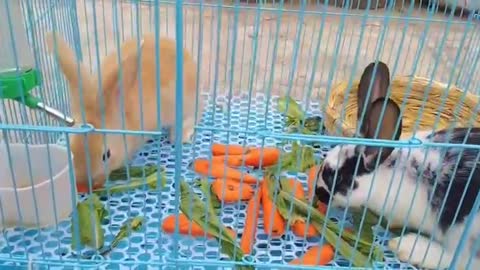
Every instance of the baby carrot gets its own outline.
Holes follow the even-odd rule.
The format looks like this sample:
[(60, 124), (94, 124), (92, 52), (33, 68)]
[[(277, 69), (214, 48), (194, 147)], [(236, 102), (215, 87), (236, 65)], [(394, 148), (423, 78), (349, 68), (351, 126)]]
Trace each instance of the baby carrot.
[(264, 230), (266, 234), (270, 234), (271, 229), (271, 236), (282, 236), (285, 232), (285, 228), (286, 226), (285, 221), (276, 208), (272, 198), (270, 198), (268, 186), (265, 181), (262, 181), (262, 202), (263, 206), (264, 224)]
[[(179, 233), (184, 235), (188, 235), (196, 237), (205, 237), (205, 232), (201, 226), (195, 222), (190, 220), (185, 214), (178, 214), (179, 226)], [(164, 232), (169, 233), (175, 233), (175, 224), (176, 226), (175, 220), (177, 215), (173, 214), (164, 219), (162, 224), (162, 228)], [(227, 228), (228, 233), (235, 239), (236, 237), (236, 232), (229, 228)], [(206, 236), (213, 239), (213, 236), (207, 233)]]
[(291, 226), (293, 234), (297, 236), (298, 237), (304, 237), (308, 238), (315, 237), (320, 235), (313, 225), (309, 224), (309, 226), (307, 227), (305, 222), (301, 220), (298, 220)]
[(260, 206), (262, 195), (262, 184), (258, 189), (256, 194), (249, 200), (246, 211), (246, 215), (244, 229), (240, 242), (240, 247), (244, 254), (251, 254), (252, 246), (254, 242), (257, 228), (259, 211), (261, 206)]
[[(240, 159), (241, 155), (232, 155), (228, 154), (230, 155), (220, 155), (212, 156), (211, 158), (212, 162), (224, 164), (226, 162), (227, 165), (234, 166), (239, 166), (235, 164), (239, 163), (238, 162), (238, 159)], [(208, 158), (207, 159), (208, 161)]]
[(232, 203), (237, 202), (240, 200), (248, 200), (252, 198), (254, 194), (253, 188), (247, 184), (243, 184), (241, 187), (241, 183), (235, 180), (229, 179), (224, 180), (219, 178), (213, 181), (211, 185), (212, 191), (220, 201), (227, 203)]
[[(308, 228), (305, 221), (302, 220), (298, 220), (292, 224), (292, 231), (296, 236), (301, 237), (308, 237), (306, 238), (315, 237), (319, 235), (319, 234), (312, 224), (309, 224)], [(293, 179), (287, 179), (288, 182), (293, 190), (293, 196), (298, 199), (303, 200), (305, 199), (305, 193), (302, 185), (298, 180), (291, 178)]]
[[(320, 170), (320, 165), (318, 165), (310, 168), (308, 175), (308, 198), (312, 200), (313, 196), (317, 179), (317, 175), (319, 168)], [(317, 206), (317, 210), (318, 210), (323, 214), (325, 215), (327, 211), (328, 207), (327, 205), (321, 202), (318, 202)]]
[[(77, 183), (76, 185), (78, 194), (79, 193), (87, 193), (89, 192), (89, 188), (87, 183), (83, 184)], [(97, 183), (93, 185), (92, 190), (93, 191), (98, 188), (101, 188), (102, 186), (102, 184)]]
[(191, 221), (185, 214), (181, 214), (177, 215), (173, 214), (164, 219), (162, 224), (162, 228), (164, 232), (169, 233), (174, 233), (175, 231), (176, 223), (176, 216), (178, 216), (179, 228), (179, 233), (182, 234), (188, 234), (192, 236), (198, 237), (202, 237), (205, 236), (205, 232), (201, 226), (195, 222)]
[(281, 151), (279, 149), (271, 147), (265, 148), (257, 148), (251, 149), (248, 153), (244, 155), (240, 155), (231, 161), (237, 161), (236, 166), (241, 166), (243, 159), (246, 166), (261, 167), (259, 166), (265, 167), (270, 166), (276, 164), (280, 156)]
[(319, 165), (315, 166), (313, 166), (309, 169), (308, 176), (308, 198), (310, 201), (313, 197), (317, 180), (317, 173), (321, 166)]
[(327, 205), (321, 202), (318, 202), (317, 206), (317, 210), (320, 212), (325, 215), (327, 211), (328, 207)]
[[(208, 159), (196, 159), (193, 163), (193, 167), (194, 171), (200, 174), (217, 178), (229, 178), (234, 179), (240, 181), (242, 178), (242, 172), (236, 169), (231, 168), (224, 165), (223, 163), (215, 162), (210, 163)], [(243, 173), (243, 182), (249, 184), (257, 184), (257, 179), (253, 176), (247, 173)]]
[(240, 155), (248, 152), (249, 151), (249, 147), (245, 146), (244, 148), (242, 145), (232, 144), (231, 145), (227, 144), (214, 143), (213, 145), (212, 143), (212, 153), (214, 156), (219, 155), (223, 155), (227, 154), (227, 149), (229, 155)]
[(293, 196), (298, 199), (303, 200), (305, 199), (305, 193), (302, 185), (301, 182), (293, 178), (291, 178), (286, 180), (290, 186), (293, 190)]
[(321, 246), (313, 246), (309, 249), (299, 258), (293, 260), (288, 263), (291, 265), (307, 265), (314, 266), (325, 265), (332, 261), (334, 257), (334, 247), (329, 244)]

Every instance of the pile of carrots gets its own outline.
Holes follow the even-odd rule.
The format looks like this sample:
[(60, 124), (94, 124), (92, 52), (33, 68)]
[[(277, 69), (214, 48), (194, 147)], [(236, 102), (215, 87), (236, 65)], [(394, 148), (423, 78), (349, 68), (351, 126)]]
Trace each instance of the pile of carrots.
[(255, 168), (271, 166), (276, 164), (280, 157), (281, 152), (279, 149), (272, 147), (259, 148), (249, 147), (244, 148), (242, 145), (234, 145), (212, 144), (212, 159), (196, 159), (193, 163), (193, 170), (200, 175), (217, 178), (224, 178), (236, 180), (238, 181), (243, 180), (244, 183), (251, 184), (257, 184), (258, 181), (256, 177), (247, 173), (243, 173), (237, 168), (243, 165), (253, 167)]
[[(252, 250), (258, 225), (259, 209), (263, 210), (264, 229), (265, 233), (273, 237), (280, 237), (286, 233), (287, 223), (276, 208), (275, 204), (269, 194), (268, 187), (265, 182), (258, 179), (254, 176), (240, 171), (238, 167), (243, 165), (255, 168), (274, 165), (278, 162), (281, 152), (278, 148), (265, 148), (245, 147), (238, 145), (213, 144), (211, 161), (207, 159), (198, 159), (193, 162), (193, 169), (197, 174), (215, 178), (211, 184), (211, 193), (222, 203), (237, 203), (244, 200), (247, 204), (244, 230), (240, 240), (240, 247), (245, 255), (250, 254)], [(330, 244), (311, 248), (301, 257), (290, 262), (290, 264), (314, 265), (324, 265), (330, 262), (334, 256), (334, 249)], [(166, 233), (173, 233), (175, 229), (175, 219), (178, 215), (180, 225), (179, 233), (199, 237), (208, 236), (200, 225), (190, 220), (183, 214), (169, 216), (163, 221), (162, 228)], [(291, 227), (292, 233), (299, 237), (315, 237), (321, 234), (311, 225), (307, 226), (303, 220), (297, 220)], [(302, 184), (296, 179), (287, 179), (288, 183), (293, 189), (295, 197), (302, 200), (306, 197)], [(312, 167), (309, 176), (308, 191), (310, 199), (314, 188), (312, 184), (315, 180), (310, 178), (316, 175), (313, 170), (317, 167)], [(229, 232), (235, 240), (237, 233), (229, 228)], [(320, 206), (319, 211), (327, 210), (325, 206)], [(257, 184), (257, 189), (251, 186)]]

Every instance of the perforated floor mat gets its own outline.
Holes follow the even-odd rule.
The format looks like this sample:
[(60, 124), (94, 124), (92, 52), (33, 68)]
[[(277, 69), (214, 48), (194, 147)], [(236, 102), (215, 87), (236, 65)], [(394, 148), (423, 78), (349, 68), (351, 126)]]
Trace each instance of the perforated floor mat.
[[(220, 253), (217, 241), (211, 239), (179, 237), (179, 245), (175, 248), (173, 236), (162, 233), (160, 220), (175, 212), (175, 194), (174, 177), (175, 156), (174, 147), (162, 137), (150, 141), (136, 153), (131, 165), (155, 164), (160, 160), (161, 165), (165, 167), (169, 183), (161, 192), (137, 190), (121, 194), (114, 194), (110, 198), (102, 197), (111, 216), (104, 223), (106, 245), (110, 243), (127, 217), (141, 215), (146, 217), (146, 224), (143, 231), (133, 233), (128, 240), (124, 240), (106, 258), (96, 257), (101, 260), (91, 265), (95, 268), (118, 269), (128, 266), (128, 262), (143, 262), (147, 264), (137, 267), (142, 270), (151, 267), (159, 268), (155, 264), (165, 263), (173, 250), (177, 250), (180, 258), (189, 260), (224, 259), (228, 257)], [(271, 131), (281, 132), (284, 128), (284, 118), (276, 110), (276, 97), (268, 106), (268, 113), (266, 117), (266, 96), (258, 95), (252, 98), (249, 106), (248, 95), (231, 98), (231, 115), (228, 119), (226, 97), (217, 97), (215, 106), (209, 101), (202, 118), (201, 126), (234, 130), (228, 136), (228, 132), (201, 130), (197, 132), (194, 145), (184, 145), (181, 163), (184, 180), (190, 181), (197, 177), (188, 167), (194, 157), (208, 156), (208, 150), (211, 142), (230, 143), (246, 143), (250, 145), (262, 145), (262, 138), (253, 134), (241, 133), (245, 130), (252, 131), (266, 128)], [(42, 261), (56, 261), (67, 260), (74, 264), (78, 257), (71, 249), (71, 241), (70, 220), (64, 220), (57, 227), (39, 230), (18, 228), (5, 230), (0, 241), (0, 263), (4, 265), (13, 265), (14, 263), (1, 260), (11, 258), (17, 261), (27, 261), (31, 258)], [(261, 211), (253, 254), (254, 259), (258, 262), (280, 264), (286, 263), (300, 255), (309, 247), (319, 243), (321, 237), (304, 240), (288, 232), (280, 238), (272, 238), (264, 233), (262, 212)], [(223, 205), (221, 219), (224, 224), (235, 229), (240, 235), (243, 231), (246, 204)], [(387, 269), (415, 269), (412, 267), (401, 263), (387, 250), (385, 265)], [(348, 268), (350, 262), (340, 257), (329, 265), (337, 267), (342, 266)], [(379, 230), (376, 243), (384, 245), (389, 236)], [(318, 102), (309, 105), (309, 114), (320, 115)], [(325, 146), (316, 148), (316, 157), (321, 159), (329, 148)], [(273, 146), (281, 141), (267, 137), (263, 144)], [(298, 178), (306, 185), (306, 175), (300, 174)], [(334, 212), (335, 219), (340, 221), (344, 215)], [(93, 251), (85, 249), (81, 255), (92, 255)], [(289, 150), (290, 146), (285, 144), (284, 149)], [(347, 219), (346, 226), (352, 221)], [(197, 188), (196, 193), (201, 194)]]

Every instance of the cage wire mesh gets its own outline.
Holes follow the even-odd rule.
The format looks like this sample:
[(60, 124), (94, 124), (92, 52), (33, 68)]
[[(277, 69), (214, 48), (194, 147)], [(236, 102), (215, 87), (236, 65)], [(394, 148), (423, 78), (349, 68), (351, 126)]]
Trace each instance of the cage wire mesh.
[[(74, 3), (63, 1), (21, 1), (13, 2), (5, 1), (1, 3), (2, 9), (2, 22), (1, 33), (2, 41), (0, 45), (2, 53), (2, 72), (6, 69), (28, 68), (42, 71), (43, 82), (33, 89), (31, 93), (45, 103), (67, 114), (70, 109), (68, 105), (68, 92), (62, 91), (66, 85), (65, 80), (60, 74), (54, 72), (55, 66), (47, 54), (44, 41), (44, 32), (50, 30), (55, 26), (59, 28), (67, 40), (73, 41), (72, 33), (78, 33), (78, 29), (74, 30), (76, 26), (73, 22), (75, 20)], [(34, 126), (56, 126), (59, 122), (39, 111), (25, 106), (18, 102), (2, 98), (0, 108), (1, 123), (11, 125)], [(31, 144), (48, 143), (55, 143), (62, 133), (33, 133), (25, 131), (5, 128), (2, 132), (2, 138), (7, 135), (10, 142), (27, 142)]]
[[(310, 169), (297, 170), (303, 163), (308, 163), (305, 156), (287, 156), (293, 153), (297, 142), (309, 151), (317, 169), (326, 157), (339, 162), (346, 159), (339, 154), (337, 160), (331, 158), (338, 149), (333, 147), (346, 143), (368, 144), (369, 141), (338, 136), (339, 133), (326, 133), (325, 110), (333, 87), (346, 82), (345, 93), (355, 92), (354, 81), (359, 80), (364, 69), (372, 61), (380, 60), (388, 65), (391, 76), (418, 76), (428, 80), (412, 95), (427, 96), (431, 85), (428, 81), (442, 82), (446, 89), (455, 86), (471, 94), (478, 94), (478, 21), (474, 12), (454, 10), (456, 5), (460, 8), (476, 8), (463, 1), (100, 1), (21, 0), (23, 21), (19, 17), (0, 18), (0, 25), (23, 25), (14, 29), (21, 32), (24, 28), (33, 56), (32, 65), (43, 73), (43, 82), (34, 92), (47, 103), (67, 114), (72, 114), (72, 90), (58, 60), (46, 48), (46, 32), (54, 32), (63, 39), (92, 74), (98, 74), (104, 58), (113, 53), (115, 60), (109, 64), (121, 66), (128, 77), (129, 66), (111, 64), (119, 59), (129, 59), (115, 53), (124, 41), (133, 38), (141, 44), (141, 36), (146, 34), (177, 39), (195, 61), (197, 78), (196, 99), (185, 100), (183, 107), (193, 108), (198, 101), (204, 101), (195, 116), (199, 118), (191, 142), (182, 144), (181, 133), (170, 140), (168, 135), (186, 120), (160, 130), (128, 130), (119, 124), (113, 129), (100, 126), (81, 126), (83, 119), (76, 119), (77, 127), (67, 128), (38, 111), (30, 110), (12, 101), (1, 100), (1, 128), (5, 145), (1, 147), (0, 168), (7, 173), (0, 190), (0, 222), (3, 228), (0, 239), (0, 263), (2, 267), (25, 266), (33, 269), (81, 268), (119, 269), (234, 268), (234, 261), (225, 246), (232, 240), (208, 236), (205, 229), (195, 236), (193, 227), (184, 232), (185, 225), (170, 223), (170, 232), (165, 227), (166, 219), (179, 215), (183, 202), (198, 196), (206, 206), (209, 196), (224, 196), (228, 191), (225, 186), (213, 192), (213, 184), (217, 177), (202, 176), (193, 165), (196, 160), (212, 158), (212, 146), (215, 144), (244, 144), (258, 149), (276, 148), (281, 151), (280, 161), (291, 158), (292, 166), (282, 176), (299, 181), (305, 193), (319, 191), (309, 184), (318, 174)], [(419, 185), (430, 185), (417, 192), (414, 188), (395, 194), (396, 186), (380, 205), (367, 204), (372, 210), (394, 218), (399, 226), (427, 226), (422, 228), (435, 237), (418, 238), (419, 249), (407, 245), (413, 243), (405, 230), (400, 232), (386, 229), (383, 222), (367, 220), (367, 215), (331, 206), (326, 213), (331, 223), (320, 222), (309, 210), (305, 222), (314, 225), (316, 232), (311, 238), (296, 232), (295, 225), (282, 219), (285, 225), (278, 236), (266, 227), (265, 199), (257, 206), (258, 222), (253, 236), (251, 254), (237, 260), (243, 267), (299, 268), (291, 263), (309, 250), (329, 243), (334, 246), (334, 257), (323, 254), (325, 268), (346, 269), (362, 266), (363, 268), (419, 269), (430, 265), (442, 256), (457, 262), (465, 269), (478, 267), (478, 173), (456, 176), (462, 181), (439, 181), (439, 192), (431, 191), (434, 182), (418, 181)], [(105, 186), (109, 191), (98, 195), (100, 207), (108, 213), (91, 221), (89, 230), (85, 211), (89, 196), (75, 190), (74, 171), (80, 162), (91, 163), (87, 170), (91, 182), (94, 163), (102, 155), (105, 161), (128, 146), (125, 140), (107, 148), (105, 140), (94, 152), (86, 139), (88, 134), (145, 136), (147, 142), (134, 148), (132, 157), (116, 167), (161, 167), (167, 182), (162, 188), (160, 180), (144, 174), (133, 176), (133, 169), (114, 182), (111, 178)], [(402, 198), (443, 199), (448, 192), (458, 192), (454, 198), (449, 197), (448, 210), (463, 200), (469, 201), (448, 231), (432, 232), (441, 223), (430, 216), (435, 216), (440, 208), (426, 207), (429, 212), (405, 220), (391, 208), (397, 203), (403, 207)], [(207, 212), (237, 235), (235, 251), (247, 230), (248, 201), (217, 201), (218, 209)], [(307, 134), (305, 129), (293, 131), (287, 126), (290, 119), (278, 109), (284, 95), (293, 97), (318, 129)], [(404, 149), (432, 149), (440, 156), (434, 160), (454, 171), (452, 159), (461, 156), (459, 148), (448, 144), (432, 145), (412, 140), (386, 143)], [(466, 148), (468, 157), (456, 164), (465, 174), (465, 166), (473, 168), (478, 161), (478, 138), (460, 142), (460, 144), (475, 144)], [(344, 240), (350, 228), (356, 235), (346, 241), (366, 257), (348, 258), (337, 237), (331, 235), (342, 234)], [(265, 167), (229, 166), (265, 182)], [(96, 248), (83, 243), (80, 247), (71, 246), (80, 230), (91, 233)], [(138, 230), (132, 231), (117, 243), (117, 237), (125, 225), (140, 217), (144, 220)], [(425, 98), (416, 108), (404, 108), (405, 118), (418, 118), (430, 101)], [(162, 108), (149, 103), (150, 109), (142, 110), (142, 120), (157, 121)], [(478, 116), (476, 109), (469, 113), (456, 112), (462, 110), (462, 101), (455, 105), (454, 113), (443, 118), (472, 117), (472, 124)], [(392, 251), (388, 242), (395, 234), (407, 239), (401, 252)], [(40, 211), (51, 208), (55, 217), (45, 212), (45, 219), (52, 218), (52, 224), (40, 227)], [(20, 209), (21, 201), (33, 196), (36, 210)], [(119, 186), (147, 180), (150, 184), (119, 191)], [(32, 189), (33, 177), (46, 182), (48, 192), (41, 192), (38, 184)], [(240, 189), (252, 190), (250, 196), (261, 188), (259, 185), (243, 183)], [(188, 68), (174, 65), (162, 67), (169, 71), (185, 73)], [(82, 147), (75, 147), (70, 135), (83, 136)], [(188, 198), (181, 195), (182, 182), (194, 192)], [(464, 178), (469, 177), (474, 185), (463, 195)], [(15, 155), (29, 165), (10, 165)], [(151, 60), (160, 61), (168, 52), (160, 50)], [(166, 91), (171, 89), (144, 86), (143, 91)], [(207, 220), (205, 209), (188, 207)], [(350, 176), (341, 173), (331, 181), (345, 181)], [(426, 243), (432, 246), (432, 254), (423, 258)], [(419, 203), (409, 210), (417, 215), (423, 206)], [(207, 190), (197, 184), (199, 179), (207, 179)], [(384, 191), (377, 188), (371, 195), (378, 199)], [(178, 114), (179, 106), (172, 106), (167, 113)], [(0, 1), (0, 7), (12, 6), (12, 1)], [(310, 199), (299, 204), (312, 210)], [(338, 108), (341, 116), (354, 108)], [(17, 212), (37, 214), (34, 217), (15, 215)], [(433, 176), (420, 173), (422, 180), (432, 180)], [(288, 206), (287, 216), (300, 206)], [(445, 250), (445, 255), (438, 255), (440, 242)], [(404, 86), (405, 94), (414, 88), (411, 84)], [(464, 209), (472, 210), (472, 218), (468, 219)], [(88, 204), (89, 213), (101, 215)], [(351, 204), (355, 202), (357, 192), (352, 192)], [(422, 162), (434, 166), (430, 158)], [(72, 222), (80, 222), (80, 227), (72, 227)], [(446, 95), (432, 97), (439, 100), (445, 99)], [(57, 209), (72, 210), (57, 214)], [(447, 151), (447, 157), (442, 158), (440, 152)], [(472, 136), (478, 135), (478, 130), (472, 129)], [(445, 261), (431, 268), (445, 266)], [(25, 220), (34, 220), (32, 224), (25, 224)], [(15, 47), (2, 41), (11, 50)], [(452, 189), (444, 184), (455, 183)], [(456, 253), (455, 243), (461, 242)]]

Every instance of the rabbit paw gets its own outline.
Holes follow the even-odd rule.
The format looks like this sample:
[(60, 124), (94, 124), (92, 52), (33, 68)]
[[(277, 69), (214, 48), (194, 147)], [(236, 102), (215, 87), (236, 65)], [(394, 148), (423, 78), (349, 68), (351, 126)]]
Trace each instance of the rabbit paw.
[(194, 131), (193, 128), (187, 128), (185, 129), (184, 129), (182, 137), (182, 143), (187, 143), (191, 142), (193, 135)]
[[(182, 143), (191, 143), (192, 141), (193, 136), (194, 132), (194, 127), (193, 120), (187, 119), (184, 122), (183, 126), (182, 135)], [(176, 134), (175, 130), (175, 126), (171, 126), (169, 132), (169, 142), (173, 144), (175, 142)]]
[[(422, 269), (441, 269), (448, 268), (451, 256), (446, 250), (444, 251), (441, 245), (434, 241), (416, 234), (411, 233), (401, 237), (392, 238), (388, 243), (389, 249), (394, 252), (400, 261), (412, 264)], [(442, 260), (440, 261), (441, 256)]]
[(182, 142), (184, 143), (188, 143), (192, 141), (194, 133), (194, 123), (193, 119), (186, 119), (184, 125), (184, 127), (182, 137)]

